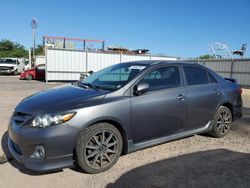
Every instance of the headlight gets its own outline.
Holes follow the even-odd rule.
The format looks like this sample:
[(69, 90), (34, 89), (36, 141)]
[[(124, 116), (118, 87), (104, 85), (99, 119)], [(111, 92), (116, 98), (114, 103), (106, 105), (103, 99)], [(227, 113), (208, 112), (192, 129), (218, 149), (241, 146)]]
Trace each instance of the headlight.
[(33, 120), (31, 125), (29, 126), (34, 127), (45, 128), (51, 126), (63, 123), (69, 121), (76, 113), (72, 112), (74, 113), (61, 114), (57, 114), (53, 115), (47, 114), (37, 115)]

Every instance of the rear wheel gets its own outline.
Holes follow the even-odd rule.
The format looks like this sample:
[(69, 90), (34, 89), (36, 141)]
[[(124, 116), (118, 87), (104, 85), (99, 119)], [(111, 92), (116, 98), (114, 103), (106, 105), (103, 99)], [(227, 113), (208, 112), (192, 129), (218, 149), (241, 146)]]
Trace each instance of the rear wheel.
[(217, 111), (214, 117), (213, 124), (214, 124), (213, 127), (212, 131), (209, 133), (214, 137), (215, 137), (219, 138), (225, 136), (228, 132), (231, 127), (232, 119), (232, 113), (230, 109), (224, 106), (221, 106)]
[(27, 80), (32, 80), (33, 78), (34, 77), (30, 74), (29, 73), (26, 77)]
[(98, 123), (89, 127), (82, 131), (77, 141), (76, 146), (76, 161), (79, 167), (85, 172), (93, 174), (102, 172), (112, 167), (117, 161), (121, 153), (123, 144), (121, 135), (119, 131), (112, 125), (107, 123)]

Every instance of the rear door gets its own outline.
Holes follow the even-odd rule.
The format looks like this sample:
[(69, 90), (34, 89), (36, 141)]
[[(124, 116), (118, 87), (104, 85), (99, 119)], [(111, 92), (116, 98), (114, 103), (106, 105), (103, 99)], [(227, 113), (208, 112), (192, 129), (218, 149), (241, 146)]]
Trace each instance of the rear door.
[(216, 80), (212, 75), (207, 69), (200, 66), (192, 65), (183, 65), (183, 71), (185, 76), (186, 92), (186, 98), (188, 102), (188, 124), (187, 129), (190, 130), (202, 127), (206, 125), (211, 119), (212, 121), (216, 109), (223, 99), (222, 91), (219, 85)]
[(178, 133), (183, 131), (185, 126), (186, 120), (187, 104), (185, 99), (184, 101), (185, 90), (182, 86), (181, 78), (180, 73), (179, 66), (176, 65), (172, 66), (168, 66), (160, 67), (153, 70), (148, 73), (140, 82), (144, 82), (149, 83), (150, 87), (149, 91), (141, 95), (137, 96), (132, 96), (131, 99), (132, 132), (133, 138), (134, 143), (137, 143), (150, 140), (155, 139), (169, 135)]

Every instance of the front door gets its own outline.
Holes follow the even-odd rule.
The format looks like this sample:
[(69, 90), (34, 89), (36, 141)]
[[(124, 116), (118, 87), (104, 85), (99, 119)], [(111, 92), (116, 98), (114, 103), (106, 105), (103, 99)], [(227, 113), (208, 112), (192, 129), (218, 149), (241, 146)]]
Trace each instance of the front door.
[(165, 136), (178, 133), (183, 131), (185, 126), (186, 118), (187, 107), (187, 103), (185, 99), (185, 89), (182, 87), (180, 73), (178, 66), (172, 66), (168, 66), (160, 67), (153, 70), (146, 75), (140, 82), (144, 82), (149, 83), (150, 87), (149, 91), (141, 95), (137, 96), (132, 96), (131, 99), (132, 128), (133, 142), (137, 143), (150, 140), (159, 138)]

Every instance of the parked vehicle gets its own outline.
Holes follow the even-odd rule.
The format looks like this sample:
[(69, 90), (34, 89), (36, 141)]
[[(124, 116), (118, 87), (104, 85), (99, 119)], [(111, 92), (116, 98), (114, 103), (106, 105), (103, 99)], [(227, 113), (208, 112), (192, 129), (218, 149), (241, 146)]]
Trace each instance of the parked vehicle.
[(234, 80), (226, 80), (211, 70), (200, 65), (180, 62), (146, 61), (122, 63), (108, 67), (93, 74), (83, 80), (75, 83), (41, 92), (26, 98), (18, 104), (11, 118), (8, 130), (9, 134), (8, 146), (15, 159), (24, 164), (27, 168), (37, 171), (45, 171), (63, 168), (72, 166), (76, 163), (85, 173), (99, 173), (112, 167), (116, 162), (121, 154), (126, 154), (138, 150), (181, 138), (205, 132), (215, 137), (223, 137), (228, 133), (232, 121), (242, 116), (242, 108), (241, 89)]
[(25, 64), (23, 62), (19, 62), (17, 59), (13, 59), (9, 58), (10, 59), (0, 59), (0, 74), (11, 74), (16, 75), (20, 73), (24, 70)]
[(39, 65), (38, 65), (30, 69), (26, 70), (20, 74), (20, 79), (33, 80), (31, 79), (40, 80), (45, 80), (45, 65), (43, 64)]

